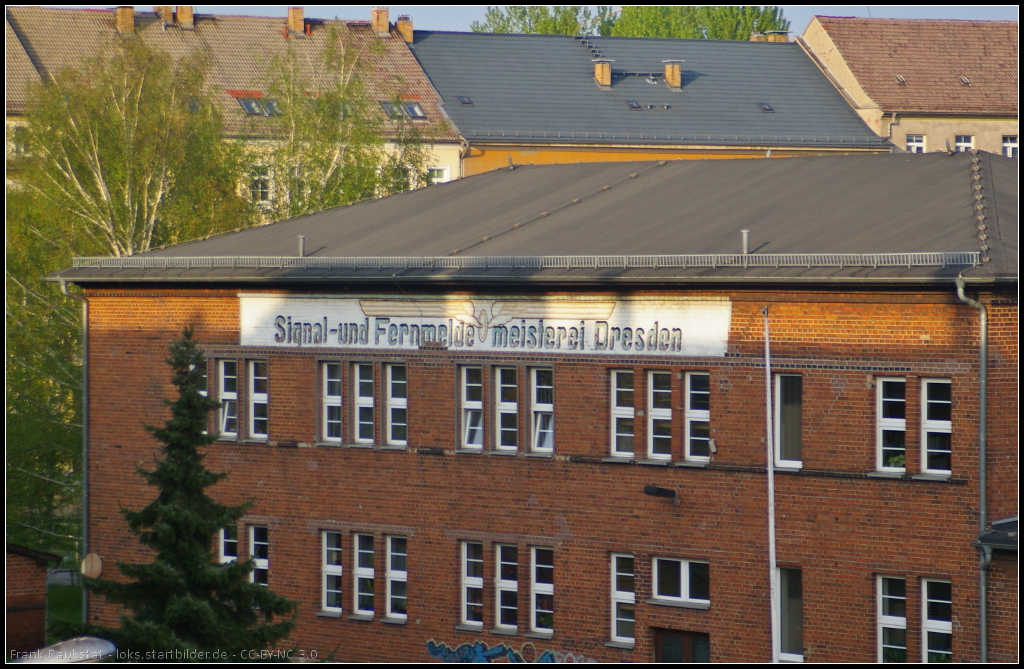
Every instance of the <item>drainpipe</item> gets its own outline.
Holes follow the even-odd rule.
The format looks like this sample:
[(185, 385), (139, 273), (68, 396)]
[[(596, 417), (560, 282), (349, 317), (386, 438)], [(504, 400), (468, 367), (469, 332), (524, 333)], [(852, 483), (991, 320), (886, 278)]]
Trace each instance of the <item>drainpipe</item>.
[[(88, 527), (89, 511), (89, 497), (88, 493), (89, 471), (88, 429), (89, 425), (88, 380), (88, 362), (89, 358), (88, 337), (88, 302), (83, 296), (67, 291), (67, 281), (63, 278), (59, 280), (60, 291), (64, 296), (81, 302), (83, 317), (83, 350), (82, 391), (83, 413), (82, 417), (83, 483), (82, 503), (83, 509), (82, 540), (82, 558), (88, 555), (89, 539)], [(83, 588), (82, 605), (83, 621), (88, 622), (88, 591)]]
[(769, 328), (768, 305), (762, 311), (764, 318), (765, 366), (766, 390), (765, 403), (766, 411), (767, 491), (768, 539), (769, 556), (772, 662), (777, 664), (780, 660), (781, 644), (780, 615), (780, 589), (776, 551), (776, 520), (775, 516), (773, 424), (770, 341)]
[[(979, 455), (979, 534), (987, 529), (987, 383), (988, 333), (988, 316), (986, 307), (980, 302), (966, 296), (964, 282), (961, 275), (956, 278), (957, 293), (960, 300), (978, 310), (980, 315), (979, 387), (979, 432), (978, 437)], [(987, 570), (991, 561), (991, 550), (983, 550), (979, 554), (980, 653), (982, 662), (988, 662), (987, 633)]]

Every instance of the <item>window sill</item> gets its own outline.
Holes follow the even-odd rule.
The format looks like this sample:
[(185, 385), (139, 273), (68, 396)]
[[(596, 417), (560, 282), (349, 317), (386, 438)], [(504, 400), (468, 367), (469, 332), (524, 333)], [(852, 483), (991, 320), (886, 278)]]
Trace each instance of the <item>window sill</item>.
[(510, 456), (514, 457), (518, 455), (518, 450), (492, 450), (487, 452), (488, 455), (506, 456), (506, 457)]
[(533, 451), (524, 453), (524, 457), (535, 458), (546, 458), (551, 459), (555, 456), (553, 452), (538, 452)]
[(632, 464), (634, 460), (631, 456), (627, 457), (619, 456), (608, 456), (601, 459), (601, 463), (618, 464)]
[(524, 633), (524, 637), (534, 639), (549, 640), (554, 638), (554, 631), (532, 631)]
[(407, 618), (403, 618), (387, 617), (387, 616), (380, 619), (380, 622), (385, 624), (396, 625), (402, 626), (407, 624)]
[(678, 601), (652, 598), (645, 600), (647, 604), (667, 607), (700, 610), (710, 610), (710, 602), (684, 601)]
[(380, 446), (380, 451), (407, 451), (408, 449), (407, 445), (400, 445), (391, 444), (387, 445)]
[(780, 663), (804, 663), (804, 656), (800, 655), (784, 653), (780, 653), (779, 658)]
[(915, 474), (910, 477), (912, 480), (946, 482), (950, 480), (952, 474), (946, 473), (941, 474), (935, 473), (918, 473), (920, 474)]
[(469, 632), (478, 633), (483, 631), (483, 623), (477, 624), (462, 623), (455, 626), (454, 629), (457, 631)]
[(633, 650), (635, 647), (635, 643), (614, 641), (609, 641), (604, 643), (605, 647), (620, 649), (625, 650)]
[(329, 618), (340, 619), (343, 615), (342, 611), (332, 611), (322, 610), (315, 613), (316, 617)]
[(318, 448), (322, 447), (333, 448), (340, 448), (344, 446), (339, 442), (331, 442), (319, 441), (314, 444)]
[(494, 628), (488, 631), (491, 634), (505, 636), (512, 636), (510, 637), (518, 636), (518, 629)]
[(676, 467), (701, 468), (705, 469), (709, 466), (709, 461), (701, 461), (685, 460), (674, 463)]
[(361, 449), (365, 449), (372, 450), (375, 446), (371, 443), (351, 443), (349, 444), (343, 444), (342, 447), (344, 448)]
[(482, 448), (478, 449), (458, 448), (454, 450), (454, 454), (482, 454), (483, 452)]
[(865, 475), (869, 478), (898, 479), (905, 477), (905, 472), (876, 471), (871, 471)]
[(648, 459), (637, 460), (637, 465), (654, 466), (668, 466), (671, 464), (670, 460)]
[(347, 620), (370, 622), (374, 620), (374, 615), (366, 613), (355, 613), (347, 616)]
[(256, 445), (270, 445), (271, 443), (268, 439), (264, 438), (247, 438), (242, 440), (242, 443)]
[(802, 471), (802, 464), (775, 464), (774, 469), (775, 472), (784, 473), (798, 473)]

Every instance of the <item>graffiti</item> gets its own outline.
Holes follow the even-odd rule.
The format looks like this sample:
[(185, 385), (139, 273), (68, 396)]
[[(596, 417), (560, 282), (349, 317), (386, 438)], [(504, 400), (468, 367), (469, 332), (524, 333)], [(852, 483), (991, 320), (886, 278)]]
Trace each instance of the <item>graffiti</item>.
[(427, 649), (431, 656), (449, 663), (575, 663), (594, 662), (583, 655), (564, 651), (548, 650), (539, 653), (532, 643), (526, 643), (518, 651), (507, 643), (488, 646), (484, 642), (465, 643), (453, 649), (445, 643), (440, 643), (430, 640), (427, 644)]

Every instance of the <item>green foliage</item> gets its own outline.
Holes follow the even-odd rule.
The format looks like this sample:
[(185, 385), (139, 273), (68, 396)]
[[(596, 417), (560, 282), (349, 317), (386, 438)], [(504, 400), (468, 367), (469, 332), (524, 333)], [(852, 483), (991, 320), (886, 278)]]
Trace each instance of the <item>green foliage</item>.
[(181, 339), (171, 344), (172, 383), (178, 388), (178, 398), (169, 404), (172, 416), (163, 427), (148, 429), (163, 445), (163, 455), (153, 471), (137, 470), (158, 492), (156, 499), (140, 511), (122, 510), (130, 528), (155, 555), (153, 562), (141, 564), (117, 563), (130, 582), (86, 578), (87, 589), (131, 610), (133, 616), (122, 616), (120, 628), (65, 625), (64, 632), (84, 632), (112, 639), (120, 649), (136, 652), (159, 651), (223, 651), (227, 660), (239, 660), (241, 651), (265, 649), (290, 634), (294, 623), (295, 604), (248, 579), (254, 564), (252, 559), (224, 564), (216, 563), (211, 548), (220, 527), (235, 525), (252, 503), (229, 507), (216, 502), (204, 492), (228, 475), (207, 470), (200, 449), (216, 441), (217, 435), (206, 434), (209, 413), (220, 405), (204, 395), (206, 360), (187, 329)]
[(517, 6), (493, 7), (489, 6), (486, 13), (486, 20), (482, 23), (474, 21), (470, 28), (474, 32), (545, 34), (580, 35), (607, 35), (614, 21), (614, 15), (610, 6), (598, 6), (596, 14), (592, 14), (589, 6)]
[(401, 81), (379, 82), (396, 112), (394, 119), (386, 118), (385, 111), (367, 89), (366, 82), (373, 74), (370, 58), (381, 46), (375, 41), (363, 44), (337, 28), (331, 27), (325, 48), (314, 57), (304, 57), (293, 44), (269, 65), (265, 78), (269, 98), (277, 101), (274, 115), (251, 119), (250, 134), (268, 141), (247, 150), (249, 159), (254, 165), (253, 176), (263, 176), (272, 187), (269, 200), (261, 204), (264, 214), (272, 220), (285, 219), (368, 198), (401, 191), (426, 180), (426, 166), (431, 155), (419, 126), (402, 112)]
[(789, 30), (790, 22), (784, 18), (781, 7), (773, 6), (624, 6), (609, 33), (613, 36), (732, 40), (748, 40), (753, 32), (763, 33), (776, 30)]

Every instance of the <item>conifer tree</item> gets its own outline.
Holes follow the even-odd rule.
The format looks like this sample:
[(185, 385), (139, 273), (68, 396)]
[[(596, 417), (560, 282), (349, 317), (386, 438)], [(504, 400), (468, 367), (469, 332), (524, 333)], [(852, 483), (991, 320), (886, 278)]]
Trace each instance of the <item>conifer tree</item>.
[(168, 364), (173, 368), (173, 383), (178, 389), (178, 398), (169, 404), (172, 416), (163, 427), (147, 427), (163, 445), (163, 455), (152, 472), (140, 467), (137, 472), (159, 491), (156, 499), (140, 511), (122, 510), (131, 530), (156, 554), (153, 562), (140, 564), (117, 563), (120, 570), (131, 582), (120, 582), (104, 579), (85, 579), (88, 590), (132, 611), (121, 618), (121, 628), (87, 627), (63, 632), (84, 632), (112, 639), (121, 651), (143, 652), (221, 651), (216, 655), (205, 655), (206, 659), (243, 660), (242, 651), (260, 651), (286, 637), (294, 627), (294, 603), (249, 579), (254, 565), (253, 559), (217, 564), (210, 548), (221, 527), (235, 526), (251, 505), (224, 506), (207, 495), (205, 491), (228, 475), (208, 471), (203, 463), (205, 455), (200, 449), (218, 440), (217, 434), (206, 434), (209, 412), (220, 405), (204, 394), (206, 361), (188, 328), (181, 339), (171, 343)]

